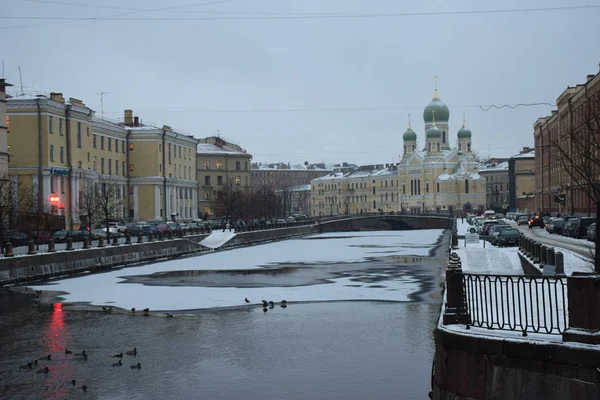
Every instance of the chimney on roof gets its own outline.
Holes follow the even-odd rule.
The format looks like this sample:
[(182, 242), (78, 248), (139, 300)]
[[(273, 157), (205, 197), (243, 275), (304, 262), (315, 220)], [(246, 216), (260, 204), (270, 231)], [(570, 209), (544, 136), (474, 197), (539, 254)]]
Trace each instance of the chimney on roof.
[(348, 163), (347, 162), (343, 162), (342, 165), (342, 167), (348, 167)]
[(64, 104), (65, 102), (65, 100), (62, 93), (58, 92), (51, 92), (50, 95), (50, 99)]
[(70, 97), (69, 100), (69, 102), (70, 104), (82, 107), (86, 107), (84, 103), (79, 99), (74, 98)]
[(124, 125), (128, 126), (132, 126), (133, 124), (133, 111), (129, 109), (124, 111)]
[(587, 79), (586, 83), (587, 82), (591, 81), (594, 77), (596, 75), (587, 75)]
[(308, 161), (305, 161), (304, 164), (306, 166), (310, 165), (309, 164)]
[(139, 127), (140, 125), (139, 121), (139, 117), (137, 116), (134, 117), (134, 121), (133, 125), (136, 127)]

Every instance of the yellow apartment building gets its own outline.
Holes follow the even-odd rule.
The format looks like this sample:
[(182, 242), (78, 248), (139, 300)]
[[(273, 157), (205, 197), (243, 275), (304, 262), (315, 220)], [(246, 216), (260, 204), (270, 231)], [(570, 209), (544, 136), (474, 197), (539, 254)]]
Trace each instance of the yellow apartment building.
[(0, 177), (8, 177), (8, 137), (7, 137), (10, 124), (10, 120), (7, 114), (7, 102), (6, 87), (13, 86), (4, 80), (6, 79), (0, 79)]
[(190, 136), (179, 134), (167, 127), (159, 128), (143, 126), (130, 110), (125, 111), (124, 122), (114, 122), (96, 118), (95, 113), (80, 100), (73, 98), (66, 100), (60, 92), (47, 95), (31, 96), (16, 96), (8, 100), (8, 111), (11, 129), (8, 138), (10, 159), (9, 173), (17, 176), (22, 185), (32, 191), (36, 207), (35, 211), (64, 216), (67, 228), (76, 228), (80, 223), (80, 209), (87, 185), (100, 183), (111, 188), (110, 194), (117, 206), (111, 218), (119, 220), (166, 220), (171, 218), (186, 219), (196, 218), (197, 210), (195, 199), (195, 148), (198, 141)]
[(368, 165), (355, 168), (342, 168), (322, 177), (315, 179), (311, 182), (312, 189), (311, 194), (311, 204), (312, 216), (327, 216), (345, 214), (359, 214), (379, 212), (398, 212), (398, 172), (395, 165)]
[(222, 189), (224, 185), (228, 184), (245, 190), (249, 190), (251, 184), (250, 179), (250, 166), (252, 155), (239, 146), (228, 142), (218, 137), (209, 137), (201, 140), (196, 149), (198, 209), (201, 215), (206, 215), (210, 216), (214, 214), (212, 202), (217, 192)]

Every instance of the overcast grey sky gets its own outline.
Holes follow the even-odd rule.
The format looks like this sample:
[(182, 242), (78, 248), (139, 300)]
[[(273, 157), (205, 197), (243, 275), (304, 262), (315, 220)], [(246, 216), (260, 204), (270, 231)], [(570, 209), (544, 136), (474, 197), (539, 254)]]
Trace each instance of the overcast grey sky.
[[(247, 149), (257, 161), (386, 163), (398, 161), (409, 112), (421, 147), (424, 142), (422, 110), (433, 97), (434, 76), (439, 76), (439, 96), (450, 108), (451, 143), (454, 147), (463, 112), (472, 131), (474, 148), (483, 156), (508, 156), (533, 143), (532, 126), (536, 119), (551, 112), (549, 105), (485, 111), (476, 105), (553, 102), (567, 86), (584, 82), (587, 74), (597, 74), (600, 61), (600, 8), (506, 13), (395, 16), (389, 14), (515, 9), (600, 4), (597, 0), (509, 0), (501, 2), (466, 0), (451, 1), (351, 0), (65, 0), (0, 0), (0, 59), (4, 60), (6, 79), (19, 85), (18, 65), (22, 70), (24, 91), (62, 92), (67, 97), (79, 98), (100, 114), (100, 92), (108, 92), (104, 97), (104, 116), (121, 120), (124, 109), (130, 108), (145, 121), (169, 125), (201, 138), (219, 133)], [(385, 14), (375, 18), (304, 18), (311, 15)], [(16, 19), (7, 17), (95, 18), (103, 16), (121, 20)], [(129, 9), (163, 9), (143, 12)], [(303, 18), (272, 18), (297, 15)]]

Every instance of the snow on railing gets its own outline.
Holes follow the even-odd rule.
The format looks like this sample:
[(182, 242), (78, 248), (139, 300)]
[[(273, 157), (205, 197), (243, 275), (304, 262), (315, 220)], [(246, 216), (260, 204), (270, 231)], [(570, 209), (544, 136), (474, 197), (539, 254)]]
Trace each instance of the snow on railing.
[(562, 334), (564, 330), (568, 328), (567, 282), (566, 277), (540, 277), (462, 274), (463, 294), (464, 298), (463, 305), (466, 309), (460, 311), (466, 314), (469, 325), (491, 329), (510, 330), (514, 331), (556, 334)]

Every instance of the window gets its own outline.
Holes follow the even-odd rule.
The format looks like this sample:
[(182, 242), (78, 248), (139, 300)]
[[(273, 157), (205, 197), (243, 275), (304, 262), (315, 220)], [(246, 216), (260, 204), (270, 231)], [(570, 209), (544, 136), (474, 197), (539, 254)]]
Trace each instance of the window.
[(126, 176), (126, 172), (125, 161), (122, 161), (122, 172), (123, 176)]
[(406, 194), (406, 186), (404, 182), (402, 185), (402, 188), (403, 194)]
[(98, 158), (94, 157), (93, 162), (93, 170), (96, 171), (97, 171), (97, 159)]
[(205, 176), (204, 179), (204, 185), (209, 186), (211, 185), (211, 177), (209, 176)]
[(129, 166), (129, 170), (132, 171), (134, 171), (134, 164), (130, 164)]
[(208, 191), (207, 190), (204, 194), (204, 200), (210, 200), (210, 192)]
[(375, 195), (376, 193), (376, 188), (374, 185), (372, 189), (372, 194)]
[(236, 176), (235, 179), (235, 183), (237, 186), (241, 185), (241, 178), (240, 176)]
[(119, 175), (119, 164), (118, 160), (115, 160), (115, 175)]
[(60, 162), (63, 163), (64, 163), (64, 146), (60, 146)]
[(428, 143), (427, 149), (428, 147), (428, 152), (431, 152), (431, 143)]
[(245, 168), (243, 169), (248, 170), (248, 163), (246, 160), (244, 164), (245, 166)]
[(63, 120), (59, 118), (59, 135), (63, 136)]
[(81, 123), (79, 122), (77, 122), (77, 136), (80, 137), (81, 135)]
[(86, 127), (86, 132), (88, 138), (90, 135), (90, 131), (89, 127)]
[(78, 161), (78, 168), (81, 169), (82, 169), (82, 161)]
[[(82, 142), (81, 131), (82, 130), (78, 129), (77, 134), (77, 146), (78, 148), (82, 148)], [(80, 123), (78, 123), (78, 127), (80, 127)]]
[(159, 152), (162, 152), (162, 144), (159, 144)]
[(465, 180), (465, 193), (469, 193), (469, 181), (467, 180)]
[(54, 133), (53, 128), (53, 116), (49, 116), (49, 131), (52, 135)]
[(95, 134), (93, 134), (93, 148), (97, 148), (97, 135)]
[(467, 144), (467, 151), (470, 152), (471, 150), (471, 144), (469, 141)]
[(436, 189), (437, 193), (441, 192), (440, 191), (440, 184), (439, 182), (435, 185), (437, 186)]
[(55, 193), (55, 181), (56, 177), (55, 176), (51, 176), (50, 179), (50, 189), (51, 193)]
[(108, 174), (111, 175), (112, 175), (112, 159), (108, 159)]
[(100, 138), (100, 142), (101, 150), (104, 150), (105, 146), (104, 148), (104, 138), (105, 140), (104, 136), (101, 136)]
[(108, 151), (112, 151), (112, 141), (110, 137), (108, 139), (107, 137), (108, 147)]
[(440, 144), (438, 141), (437, 146), (437, 150), (439, 153), (440, 149)]
[(126, 152), (126, 145), (125, 141), (122, 141), (121, 144), (121, 152), (124, 153)]
[(241, 163), (240, 161), (236, 161), (236, 170), (238, 170), (238, 172), (241, 168)]
[(182, 157), (181, 154), (182, 147), (180, 145), (179, 147), (179, 153), (178, 157), (181, 158)]
[(208, 161), (204, 161), (204, 169), (206, 170), (210, 169), (210, 161), (206, 160)]
[(216, 166), (217, 170), (221, 170), (222, 168), (222, 161), (216, 161)]
[(442, 131), (442, 143), (446, 143), (446, 132), (444, 131)]
[(373, 209), (376, 209), (376, 202), (377, 201), (373, 200)]
[(171, 163), (171, 145), (169, 142), (168, 147), (168, 161), (170, 165)]
[(116, 139), (115, 137), (115, 152), (117, 152), (118, 154), (119, 150), (119, 139)]
[(104, 158), (101, 158), (101, 172), (103, 175), (105, 171), (104, 166)]
[(248, 186), (249, 185), (248, 180), (248, 176), (245, 176), (244, 183), (245, 186)]
[(50, 153), (50, 161), (53, 162), (54, 162), (54, 145), (50, 145), (49, 151)]
[(217, 176), (217, 185), (222, 185), (223, 183), (223, 177), (221, 176)]
[(429, 182), (426, 182), (426, 193), (429, 193)]

